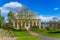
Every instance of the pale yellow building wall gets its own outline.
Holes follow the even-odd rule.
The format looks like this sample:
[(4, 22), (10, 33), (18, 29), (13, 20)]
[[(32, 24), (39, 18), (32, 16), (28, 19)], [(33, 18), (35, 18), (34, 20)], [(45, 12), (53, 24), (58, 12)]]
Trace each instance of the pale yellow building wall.
[(21, 25), (21, 28), (25, 28), (23, 26), (24, 21), (26, 23), (24, 25), (28, 23), (32, 22), (32, 26), (34, 26), (34, 22), (39, 22), (37, 23), (39, 27), (40, 30), (41, 28), (41, 24), (40, 19), (15, 19), (14, 21), (15, 25), (14, 23), (15, 29), (17, 24), (16, 23), (20, 21), (22, 22), (17, 25)]

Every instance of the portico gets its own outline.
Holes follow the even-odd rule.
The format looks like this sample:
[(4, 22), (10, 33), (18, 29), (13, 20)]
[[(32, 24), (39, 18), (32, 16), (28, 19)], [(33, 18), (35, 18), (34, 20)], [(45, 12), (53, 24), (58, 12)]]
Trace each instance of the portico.
[(40, 30), (41, 25), (40, 27), (40, 19), (15, 19), (14, 24), (13, 23), (14, 28), (19, 29), (27, 29), (27, 30), (31, 28), (32, 27), (38, 27)]
[(27, 30), (31, 28), (34, 28), (35, 27), (40, 29), (41, 27), (41, 25), (40, 18), (37, 16), (36, 15), (33, 11), (30, 10), (26, 11), (18, 12), (17, 15), (16, 15), (14, 20), (13, 21), (13, 27), (16, 29), (27, 29)]

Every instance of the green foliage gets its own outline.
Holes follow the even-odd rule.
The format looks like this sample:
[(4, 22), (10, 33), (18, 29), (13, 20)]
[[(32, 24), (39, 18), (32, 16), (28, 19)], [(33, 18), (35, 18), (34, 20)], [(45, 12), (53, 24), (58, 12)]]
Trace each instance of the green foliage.
[[(19, 30), (12, 30), (12, 31), (16, 37), (20, 37), (16, 40), (42, 40), (39, 38), (37, 38), (31, 35), (25, 30), (17, 31)], [(4, 32), (7, 32), (9, 30), (4, 29)]]
[(29, 37), (25, 38), (19, 38), (16, 40), (42, 40), (40, 38), (32, 37)]
[(10, 25), (12, 26), (13, 24), (14, 17), (15, 17), (13, 12), (11, 10), (8, 14), (8, 20)]
[(4, 18), (1, 14), (1, 10), (0, 13), (0, 26), (1, 28), (4, 24)]
[(32, 36), (26, 31), (13, 31), (14, 35), (17, 37), (29, 36)]
[(46, 27), (47, 31), (49, 31), (49, 27)]
[(39, 29), (35, 30), (32, 31), (42, 35), (49, 36), (57, 38), (60, 38), (60, 33), (52, 33), (44, 31), (42, 31)]
[[(12, 30), (13, 33), (15, 37), (27, 37), (32, 36), (25, 30)], [(6, 33), (9, 32), (8, 29), (4, 29), (5, 34)]]

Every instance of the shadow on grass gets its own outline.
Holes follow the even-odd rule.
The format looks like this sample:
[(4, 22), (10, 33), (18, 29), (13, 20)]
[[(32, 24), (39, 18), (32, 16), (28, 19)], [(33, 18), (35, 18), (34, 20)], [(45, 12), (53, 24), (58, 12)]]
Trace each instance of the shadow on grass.
[(60, 31), (55, 31), (53, 32), (47, 32), (50, 33), (60, 33)]

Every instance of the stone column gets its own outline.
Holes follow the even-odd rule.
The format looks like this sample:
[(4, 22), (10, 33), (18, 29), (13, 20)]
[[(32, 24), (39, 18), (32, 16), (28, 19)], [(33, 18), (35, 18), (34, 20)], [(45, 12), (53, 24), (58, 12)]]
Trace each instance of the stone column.
[(42, 22), (38, 21), (39, 29), (41, 29), (41, 23)]
[(13, 20), (13, 26), (15, 29), (15, 22)]
[(17, 21), (17, 29), (19, 29), (19, 21)]
[(21, 21), (21, 28), (22, 26), (22, 19)]
[(29, 21), (28, 26), (30, 29), (30, 23)]
[(24, 25), (26, 29), (26, 22)]
[(34, 22), (32, 20), (32, 26), (34, 26)]
[(19, 24), (17, 24), (17, 29), (19, 29)]
[(35, 23), (37, 27), (37, 20)]
[(41, 28), (41, 21), (39, 21), (40, 23), (40, 30)]

